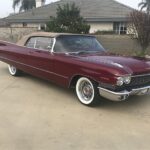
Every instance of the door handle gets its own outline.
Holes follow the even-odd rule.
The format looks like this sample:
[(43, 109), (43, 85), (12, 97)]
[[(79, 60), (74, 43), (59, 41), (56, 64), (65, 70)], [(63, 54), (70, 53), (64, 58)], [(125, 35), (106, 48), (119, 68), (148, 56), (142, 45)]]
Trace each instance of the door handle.
[(37, 50), (34, 52), (41, 53), (41, 51), (39, 50)]
[(31, 51), (29, 51), (29, 54), (33, 54), (33, 52)]

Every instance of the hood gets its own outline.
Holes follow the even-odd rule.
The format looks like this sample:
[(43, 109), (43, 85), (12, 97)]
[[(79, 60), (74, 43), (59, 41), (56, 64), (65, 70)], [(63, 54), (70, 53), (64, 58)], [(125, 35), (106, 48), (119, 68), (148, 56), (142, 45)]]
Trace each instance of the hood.
[(142, 58), (136, 57), (129, 57), (119, 56), (111, 55), (103, 54), (105, 55), (100, 55), (94, 54), (96, 55), (84, 55), (78, 56), (78, 60), (79, 59), (82, 61), (84, 61), (100, 65), (108, 67), (112, 69), (112, 68), (116, 70), (116, 69), (121, 71), (127, 74), (137, 75), (138, 74), (145, 74), (150, 73), (150, 60)]

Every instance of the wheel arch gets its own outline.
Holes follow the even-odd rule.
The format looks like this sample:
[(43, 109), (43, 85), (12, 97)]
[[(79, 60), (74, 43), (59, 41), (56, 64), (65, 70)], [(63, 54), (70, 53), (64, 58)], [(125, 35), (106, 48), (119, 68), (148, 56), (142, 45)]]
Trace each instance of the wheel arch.
[(69, 83), (69, 88), (74, 88), (75, 87), (77, 82), (79, 78), (84, 77), (89, 79), (93, 81), (98, 84), (99, 82), (92, 78), (92, 77), (85, 75), (78, 74), (73, 76), (72, 76)]

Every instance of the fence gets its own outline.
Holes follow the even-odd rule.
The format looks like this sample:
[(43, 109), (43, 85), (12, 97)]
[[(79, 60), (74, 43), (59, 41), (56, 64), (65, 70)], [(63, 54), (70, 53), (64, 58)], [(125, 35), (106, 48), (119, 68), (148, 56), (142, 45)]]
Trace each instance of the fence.
[(23, 27), (14, 27), (16, 28), (12, 27), (11, 28), (9, 27), (0, 27), (0, 39), (2, 40), (11, 41), (9, 42), (14, 42), (18, 41), (21, 37), (30, 33), (37, 31), (37, 28), (31, 28), (25, 27), (27, 28)]
[[(128, 35), (97, 35), (97, 38), (102, 44), (106, 49), (111, 51), (123, 54), (129, 54), (138, 53), (136, 52), (141, 51), (141, 47), (135, 39), (130, 39), (132, 38)], [(148, 49), (149, 53), (150, 51), (150, 46)]]
[[(137, 52), (141, 50), (141, 49), (140, 45), (136, 42), (137, 41), (132, 39), (127, 35), (96, 35), (97, 38), (105, 48), (111, 51), (123, 54), (128, 54), (132, 53), (132, 54)], [(38, 30), (37, 28), (21, 27), (10, 28), (9, 26), (8, 28), (2, 27), (4, 28), (0, 28), (0, 39), (3, 40), (14, 42), (18, 41), (21, 37), (30, 33), (34, 32)], [(150, 47), (149, 50), (148, 48), (149, 52), (150, 52)]]

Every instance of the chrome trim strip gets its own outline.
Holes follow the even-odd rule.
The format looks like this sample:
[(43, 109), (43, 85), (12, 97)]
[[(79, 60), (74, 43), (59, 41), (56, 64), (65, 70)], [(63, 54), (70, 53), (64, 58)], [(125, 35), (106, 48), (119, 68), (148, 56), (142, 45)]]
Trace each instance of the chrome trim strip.
[(53, 38), (54, 42), (53, 40), (53, 45), (51, 49), (51, 53), (54, 53), (54, 49), (56, 42), (56, 38)]
[(148, 89), (150, 88), (150, 86), (146, 86), (146, 87), (134, 89), (132, 89), (132, 92), (135, 91), (143, 90)]
[(133, 77), (139, 77), (146, 76), (150, 76), (150, 73), (147, 74), (137, 75), (130, 76)]
[(150, 76), (150, 73), (147, 74), (137, 75), (135, 75), (128, 74), (117, 76), (119, 75), (116, 75), (117, 79), (119, 77), (125, 77), (130, 76), (132, 78), (137, 77)]
[(27, 67), (29, 67), (34, 69), (39, 70), (43, 72), (50, 73), (48, 74), (53, 74), (57, 76), (62, 77), (66, 79), (70, 78), (66, 76), (65, 76), (52, 72), (38, 68), (33, 66), (22, 63), (15, 61), (14, 61), (10, 59), (5, 58), (0, 56), (0, 58), (7, 61), (7, 60), (18, 64), (23, 65)]

